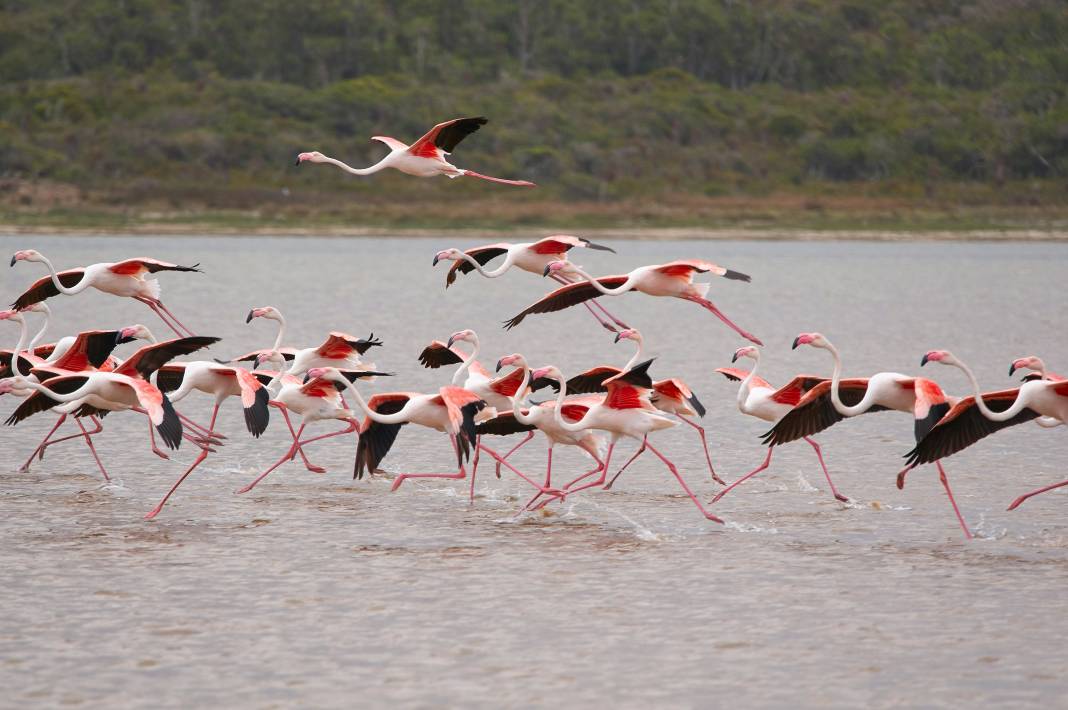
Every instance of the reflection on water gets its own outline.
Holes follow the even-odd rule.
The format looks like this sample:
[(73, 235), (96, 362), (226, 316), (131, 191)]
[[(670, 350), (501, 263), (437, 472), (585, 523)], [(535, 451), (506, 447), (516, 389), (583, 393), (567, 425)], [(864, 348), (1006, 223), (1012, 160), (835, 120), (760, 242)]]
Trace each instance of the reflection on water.
[[(1050, 705), (1066, 697), (1063, 592), (1068, 573), (1067, 489), (1034, 499), (1012, 514), (1003, 509), (1021, 491), (1066, 477), (1067, 430), (1015, 426), (946, 461), (958, 500), (981, 540), (963, 541), (931, 467), (913, 473), (904, 492), (893, 483), (913, 430), (908, 416), (884, 412), (846, 422), (818, 437), (836, 482), (853, 503), (833, 501), (809, 446), (786, 446), (767, 470), (714, 506), (728, 525), (707, 524), (653, 457), (638, 461), (610, 492), (588, 492), (541, 515), (513, 516), (527, 490), (514, 478), (478, 477), (476, 506), (468, 507), (465, 482), (410, 482), (392, 495), (386, 477), (352, 481), (353, 437), (333, 438), (308, 454), (329, 473), (318, 476), (290, 463), (247, 496), (232, 495), (286, 449), (280, 419), (258, 443), (245, 435), (236, 402), (228, 403), (219, 419), (228, 443), (194, 474), (155, 523), (140, 520), (194, 455), (185, 447), (165, 463), (148, 452), (143, 421), (131, 415), (110, 416), (97, 447), (118, 482), (103, 487), (88, 456), (79, 446), (58, 445), (26, 475), (14, 471), (51, 422), (44, 415), (0, 433), (6, 460), (0, 495), (5, 593), (0, 601), (0, 671), (12, 705), (339, 706), (355, 702), (505, 706), (596, 703), (610, 697), (625, 706), (790, 705)], [(947, 244), (619, 242), (619, 254), (581, 253), (575, 261), (600, 274), (681, 257), (707, 258), (753, 275), (753, 284), (716, 280), (710, 296), (731, 317), (766, 341), (765, 377), (778, 384), (799, 372), (830, 372), (826, 352), (788, 349), (798, 331), (821, 330), (840, 347), (849, 374), (915, 370), (926, 349), (951, 348), (992, 388), (1008, 386), (1007, 365), (1016, 355), (1041, 354), (1054, 369), (1068, 369), (1068, 343), (1058, 291), (1068, 265), (1068, 247), (1052, 244)], [(520, 271), (492, 281), (467, 276), (444, 292), (445, 267), (428, 265), (441, 240), (16, 237), (0, 239), (7, 251), (36, 247), (62, 267), (140, 255), (203, 264), (205, 275), (161, 274), (164, 301), (197, 332), (226, 338), (207, 355), (226, 357), (273, 341), (273, 323), (243, 320), (250, 306), (276, 305), (288, 316), (293, 344), (314, 345), (332, 328), (384, 339), (376, 363), (399, 374), (367, 389), (431, 390), (447, 379), (414, 361), (424, 342), (469, 326), (481, 332), (487, 361), (518, 350), (536, 365), (555, 363), (567, 372), (629, 358), (632, 344), (614, 345), (582, 309), (532, 318), (508, 334), (497, 325), (549, 289), (550, 283)], [(730, 480), (764, 460), (757, 436), (767, 427), (735, 411), (736, 386), (713, 373), (741, 343), (719, 322), (692, 304), (631, 295), (611, 300), (612, 310), (642, 330), (657, 361), (654, 374), (686, 378), (709, 409), (705, 422), (716, 469)], [(54, 300), (56, 336), (84, 327), (114, 327), (140, 322), (164, 331), (140, 304), (94, 293)], [(443, 436), (407, 426), (384, 465), (389, 472), (449, 470), (450, 453)], [(692, 430), (681, 427), (662, 436), (662, 447), (706, 500), (715, 493)], [(0, 287), (5, 303), (44, 271), (38, 264), (18, 264)], [(545, 445), (537, 438), (514, 459), (531, 476), (543, 473)], [(560, 479), (580, 469), (586, 459), (563, 447), (555, 457)], [(929, 372), (954, 394), (966, 389), (960, 373), (942, 367)], [(204, 418), (212, 403), (192, 395), (180, 409)]]

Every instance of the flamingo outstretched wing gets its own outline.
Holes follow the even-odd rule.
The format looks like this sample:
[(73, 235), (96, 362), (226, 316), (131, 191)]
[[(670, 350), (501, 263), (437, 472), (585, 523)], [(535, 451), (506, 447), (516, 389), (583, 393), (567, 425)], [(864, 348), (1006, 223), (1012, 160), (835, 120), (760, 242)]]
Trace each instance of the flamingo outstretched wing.
[(729, 279), (750, 282), (752, 278), (743, 273), (731, 270), (713, 263), (701, 260), (678, 260), (654, 267), (653, 270), (666, 275), (681, 278), (690, 281), (695, 273), (709, 273)]
[(531, 431), (537, 428), (532, 424), (525, 424), (520, 422), (516, 417), (514, 411), (506, 411), (499, 413), (494, 417), (477, 424), (475, 428), (476, 434), (480, 436), (485, 435), (492, 435), (505, 436), (523, 432)]
[(176, 357), (190, 354), (219, 342), (221, 338), (204, 336), (194, 336), (174, 339), (144, 346), (139, 349), (119, 366), (115, 371), (118, 374), (134, 377), (138, 376), (147, 378), (160, 367)]
[[(49, 410), (57, 405), (57, 401), (44, 392), (40, 391), (35, 391), (24, 400), (5, 421), (8, 426), (12, 426), (35, 414)], [(46, 389), (59, 395), (67, 395), (75, 392), (85, 385), (89, 376), (81, 374), (73, 375), (58, 375), (40, 383)]]
[[(749, 375), (749, 371), (737, 368), (722, 367), (724, 368), (717, 368), (715, 372), (722, 374), (729, 380), (734, 381), (742, 381)], [(755, 388), (764, 388), (773, 389), (772, 385), (767, 380), (755, 375), (751, 381), (751, 386)]]
[(586, 239), (569, 235), (554, 235), (542, 239), (532, 244), (529, 249), (535, 253), (546, 255), (565, 254), (571, 249), (577, 247), (584, 247), (592, 249), (616, 253), (614, 249), (606, 246), (594, 243)]
[[(505, 329), (510, 329), (520, 324), (526, 316), (532, 314), (554, 312), (576, 305), (603, 295), (586, 279), (563, 286), (551, 292), (516, 315), (505, 322)], [(628, 277), (624, 275), (600, 277), (596, 281), (606, 288), (618, 288), (626, 282)]]
[(566, 383), (568, 392), (578, 394), (584, 393), (603, 392), (607, 391), (605, 381), (622, 373), (622, 368), (604, 365), (591, 368), (568, 379)]
[(78, 372), (91, 368), (96, 369), (103, 366), (117, 345), (132, 340), (132, 338), (123, 338), (120, 331), (85, 331), (78, 334), (70, 348), (59, 358), (51, 364), (52, 367), (73, 372)]
[[(60, 292), (53, 282), (50, 275), (37, 280), (11, 304), (13, 309), (20, 310), (29, 306), (60, 294)], [(84, 275), (84, 268), (77, 268), (58, 272), (57, 277), (61, 284), (66, 288), (73, 288), (80, 282)]]
[(427, 369), (437, 369), (444, 366), (463, 363), (463, 356), (459, 351), (449, 347), (440, 341), (434, 340), (419, 354), (418, 361)]
[[(401, 428), (406, 422), (384, 424), (367, 417), (361, 425), (354, 467), (353, 479), (362, 479), (364, 472), (373, 473), (390, 450)], [(381, 415), (394, 414), (402, 410), (414, 395), (410, 393), (396, 392), (373, 395), (367, 404), (369, 409)]]
[(826, 380), (826, 378), (810, 375), (798, 375), (785, 385), (774, 392), (770, 397), (773, 401), (781, 404), (785, 404), (795, 406), (799, 403), (804, 395), (818, 385)]
[(156, 273), (162, 271), (195, 272), (202, 273), (199, 263), (192, 266), (184, 266), (170, 263), (146, 257), (141, 257), (126, 260), (112, 264), (108, 270), (117, 275), (140, 276), (146, 273)]
[[(831, 398), (831, 380), (824, 380), (815, 386), (801, 398), (797, 405), (762, 436), (763, 444), (771, 446), (781, 445), (822, 431), (846, 418), (836, 410)], [(845, 406), (854, 406), (862, 400), (869, 384), (867, 378), (842, 379), (839, 386), (839, 396)], [(888, 409), (881, 405), (873, 405), (867, 412), (885, 411)]]
[(418, 157), (439, 158), (444, 154), (449, 154), (465, 138), (476, 131), (489, 121), (484, 117), (470, 117), (468, 118), (459, 118), (437, 124), (408, 148), (409, 153)]
[[(471, 257), (483, 267), (492, 260), (502, 255), (506, 254), (511, 245), (506, 243), (497, 243), (468, 249), (464, 253)], [(452, 285), (459, 274), (467, 274), (475, 270), (474, 266), (465, 260), (457, 258), (450, 267), (446, 276), (446, 288)]]

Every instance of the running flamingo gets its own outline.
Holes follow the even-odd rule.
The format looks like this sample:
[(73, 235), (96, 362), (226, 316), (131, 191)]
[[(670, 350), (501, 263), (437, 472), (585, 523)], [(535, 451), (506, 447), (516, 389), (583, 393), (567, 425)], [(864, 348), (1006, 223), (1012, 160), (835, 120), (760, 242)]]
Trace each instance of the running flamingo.
[(271, 348), (253, 351), (221, 363), (228, 364), (233, 362), (252, 361), (258, 364), (260, 359), (271, 353), (280, 353), (284, 359), (291, 364), (284, 371), (292, 375), (302, 375), (308, 368), (333, 366), (342, 369), (375, 369), (374, 363), (363, 363), (360, 357), (371, 348), (382, 345), (382, 341), (375, 338), (373, 333), (366, 339), (334, 331), (329, 333), (326, 340), (317, 347), (301, 349), (287, 348), (281, 346), (285, 337), (287, 325), (286, 321), (278, 309), (272, 306), (251, 309), (245, 323), (249, 323), (256, 318), (262, 318), (279, 322), (279, 327), (274, 344)]
[(51, 275), (38, 280), (14, 302), (14, 307), (20, 309), (32, 304), (60, 294), (75, 295), (91, 287), (116, 296), (133, 298), (149, 306), (179, 337), (194, 335), (166, 307), (159, 298), (160, 286), (157, 280), (144, 278), (146, 274), (152, 274), (162, 271), (193, 272), (200, 273), (199, 263), (190, 267), (177, 265), (145, 257), (130, 259), (115, 263), (101, 263), (67, 270), (57, 273), (51, 262), (36, 250), (21, 250), (12, 255), (11, 267), (18, 261), (36, 262), (45, 264)]
[[(894, 410), (913, 414), (915, 439), (920, 442), (936, 423), (959, 400), (947, 396), (935, 382), (924, 378), (916, 378), (893, 372), (881, 372), (866, 378), (841, 379), (842, 362), (838, 350), (821, 333), (802, 333), (795, 338), (792, 347), (806, 345), (830, 351), (834, 362), (832, 378), (818, 383), (804, 395), (795, 407), (778, 421), (763, 437), (765, 444), (772, 446), (784, 444), (822, 431), (847, 418), (870, 412)], [(965, 536), (971, 538), (972, 534), (958, 508), (941, 461), (934, 460), (941, 483)], [(898, 477), (898, 488), (903, 487), (905, 470)]]
[(605, 382), (609, 392), (602, 402), (590, 406), (585, 416), (577, 422), (564, 422), (563, 411), (567, 387), (565, 379), (558, 369), (552, 366), (532, 372), (532, 378), (546, 377), (560, 383), (553, 415), (557, 425), (566, 431), (577, 433), (590, 428), (606, 431), (611, 438), (597, 481), (574, 488), (571, 487), (590, 474), (578, 478), (564, 487), (568, 495), (604, 483), (614, 448), (620, 438), (627, 437), (637, 439), (664, 463), (706, 519), (721, 523), (724, 521), (707, 511), (686, 483), (673, 463), (646, 441), (650, 433), (676, 426), (676, 422), (669, 419), (649, 403), (647, 395), (653, 385), (647, 371), (653, 360), (649, 360)]
[(665, 264), (639, 267), (624, 275), (595, 278), (567, 261), (552, 262), (543, 269), (545, 275), (561, 272), (573, 273), (585, 280), (563, 286), (548, 294), (506, 322), (506, 329), (515, 328), (527, 315), (558, 311), (594, 298), (600, 294), (617, 296), (634, 290), (653, 296), (674, 297), (695, 302), (711, 312), (743, 337), (757, 344), (762, 344), (760, 340), (732, 322), (706, 297), (710, 284), (692, 282), (695, 273), (709, 273), (729, 279), (750, 282), (750, 276), (702, 260), (680, 260)]
[[(948, 351), (935, 350), (926, 353), (920, 364), (934, 362), (955, 367), (964, 372), (973, 390), (973, 396), (961, 400), (917, 445), (907, 456), (909, 467), (925, 463), (934, 458), (950, 456), (996, 431), (1041, 417), (1047, 417), (1068, 424), (1068, 380), (1035, 380), (1025, 381), (1019, 388), (991, 393), (980, 393), (979, 385), (972, 370)], [(1034, 490), (1015, 499), (1007, 510), (1012, 510), (1033, 496), (1068, 485), (1068, 480)]]
[(392, 168), (417, 177), (431, 177), (442, 175), (452, 178), (468, 176), (498, 183), (517, 186), (535, 186), (532, 182), (492, 177), (454, 166), (445, 159), (463, 139), (489, 121), (484, 117), (456, 118), (436, 125), (410, 146), (394, 138), (386, 136), (373, 136), (372, 140), (383, 142), (391, 152), (376, 164), (362, 169), (354, 168), (336, 159), (328, 157), (316, 151), (299, 153), (296, 160), (297, 167), (303, 162), (332, 164), (349, 173), (356, 175), (369, 175), (387, 168)]
[[(752, 345), (737, 349), (732, 358), (732, 363), (743, 357), (755, 360), (752, 370), (747, 371), (734, 368), (717, 368), (716, 372), (723, 374), (727, 379), (741, 382), (737, 396), (737, 405), (740, 412), (775, 424), (796, 407), (804, 395), (825, 379), (809, 375), (798, 375), (781, 388), (776, 389), (756, 374), (761, 362), (760, 350)], [(835, 498), (842, 502), (848, 502), (848, 498), (838, 492), (832, 480), (823, 459), (820, 446), (808, 436), (802, 436), (804, 440), (811, 445), (816, 454), (827, 481)], [(712, 502), (717, 501), (738, 485), (770, 466), (774, 445), (770, 445), (764, 462), (760, 466), (737, 480), (718, 493)]]
[[(486, 278), (495, 278), (502, 275), (514, 266), (522, 270), (542, 276), (547, 265), (553, 262), (566, 259), (567, 251), (577, 247), (583, 247), (615, 253), (611, 248), (593, 243), (586, 239), (567, 235), (554, 235), (535, 242), (519, 243), (499, 243), (486, 245), (463, 251), (452, 248), (438, 252), (434, 257), (433, 266), (442, 260), (454, 260), (446, 276), (446, 288), (453, 284), (458, 275), (476, 271)], [(627, 325), (612, 315), (595, 299), (591, 299), (585, 306), (602, 327), (612, 332), (617, 332), (617, 327), (627, 329)], [(563, 270), (550, 276), (561, 284), (572, 283), (579, 278), (577, 274)], [(502, 255), (506, 256), (504, 261), (490, 272), (482, 268), (489, 262)], [(602, 313), (604, 317), (595, 311), (594, 307)]]

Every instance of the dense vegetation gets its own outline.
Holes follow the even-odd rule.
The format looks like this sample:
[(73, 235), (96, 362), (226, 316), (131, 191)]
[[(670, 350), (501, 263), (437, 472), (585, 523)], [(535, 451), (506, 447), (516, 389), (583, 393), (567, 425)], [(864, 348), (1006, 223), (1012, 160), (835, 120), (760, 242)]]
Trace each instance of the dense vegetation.
[[(931, 196), (964, 182), (982, 187), (990, 200), (1025, 183), (1045, 194), (1068, 175), (1068, 4), (1060, 0), (398, 0), (0, 0), (0, 178), (76, 185), (83, 196), (107, 194), (126, 202), (253, 207), (280, 202), (280, 187), (293, 189), (286, 199), (299, 204), (308, 185), (380, 201), (383, 189), (325, 168), (295, 172), (291, 159), (298, 150), (318, 149), (357, 165), (372, 162), (384, 149), (366, 139), (379, 132), (411, 141), (438, 119), (484, 113), (492, 122), (458, 149), (455, 161), (483, 172), (537, 180), (539, 200), (652, 202), (670, 196), (760, 195), (861, 187), (868, 194)], [(472, 187), (387, 178), (390, 196), (446, 200)]]

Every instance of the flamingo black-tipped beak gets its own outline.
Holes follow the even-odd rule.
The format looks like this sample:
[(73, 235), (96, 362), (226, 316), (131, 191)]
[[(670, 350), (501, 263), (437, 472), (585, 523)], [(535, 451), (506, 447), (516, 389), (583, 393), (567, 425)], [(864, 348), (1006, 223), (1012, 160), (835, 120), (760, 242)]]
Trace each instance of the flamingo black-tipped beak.
[[(928, 356), (926, 353), (922, 358), (920, 363), (921, 367), (925, 366), (929, 361)], [(1011, 376), (1011, 371), (1010, 374)]]
[(450, 337), (446, 345), (447, 348), (451, 348), (455, 340), (454, 338)]
[(301, 161), (299, 157), (297, 157), (295, 161), (295, 166), (297, 166), (299, 167), (301, 163)]
[(614, 342), (617, 343), (619, 342), (621, 335), (619, 332), (617, 332), (614, 339)]
[(543, 273), (543, 277), (548, 276), (551, 270), (549, 265), (548, 265), (544, 268)]
[(731, 362), (734, 363), (736, 362), (738, 358), (738, 354), (736, 353), (735, 352), (732, 356), (732, 358)]
[(254, 316), (252, 310), (250, 310), (246, 318), (246, 324), (250, 323)]
[(1008, 373), (1010, 377), (1015, 373), (1016, 369), (1015, 364), (1010, 364), (1009, 373)]
[(17, 257), (13, 255), (10, 261), (10, 265), (11, 267), (15, 266), (15, 265), (17, 261)]
[(497, 361), (495, 371), (498, 372), (502, 369), (503, 365), (503, 359)]
[(309, 382), (311, 378), (309, 374), (307, 373), (306, 372), (304, 378), (303, 382), (305, 383)]
[(799, 342), (800, 336), (798, 336), (798, 337), (794, 339), (791, 349), (795, 349), (799, 346)]
[(439, 261), (439, 259), (438, 255), (435, 255), (433, 259), (432, 266), (436, 266), (436, 265)]

